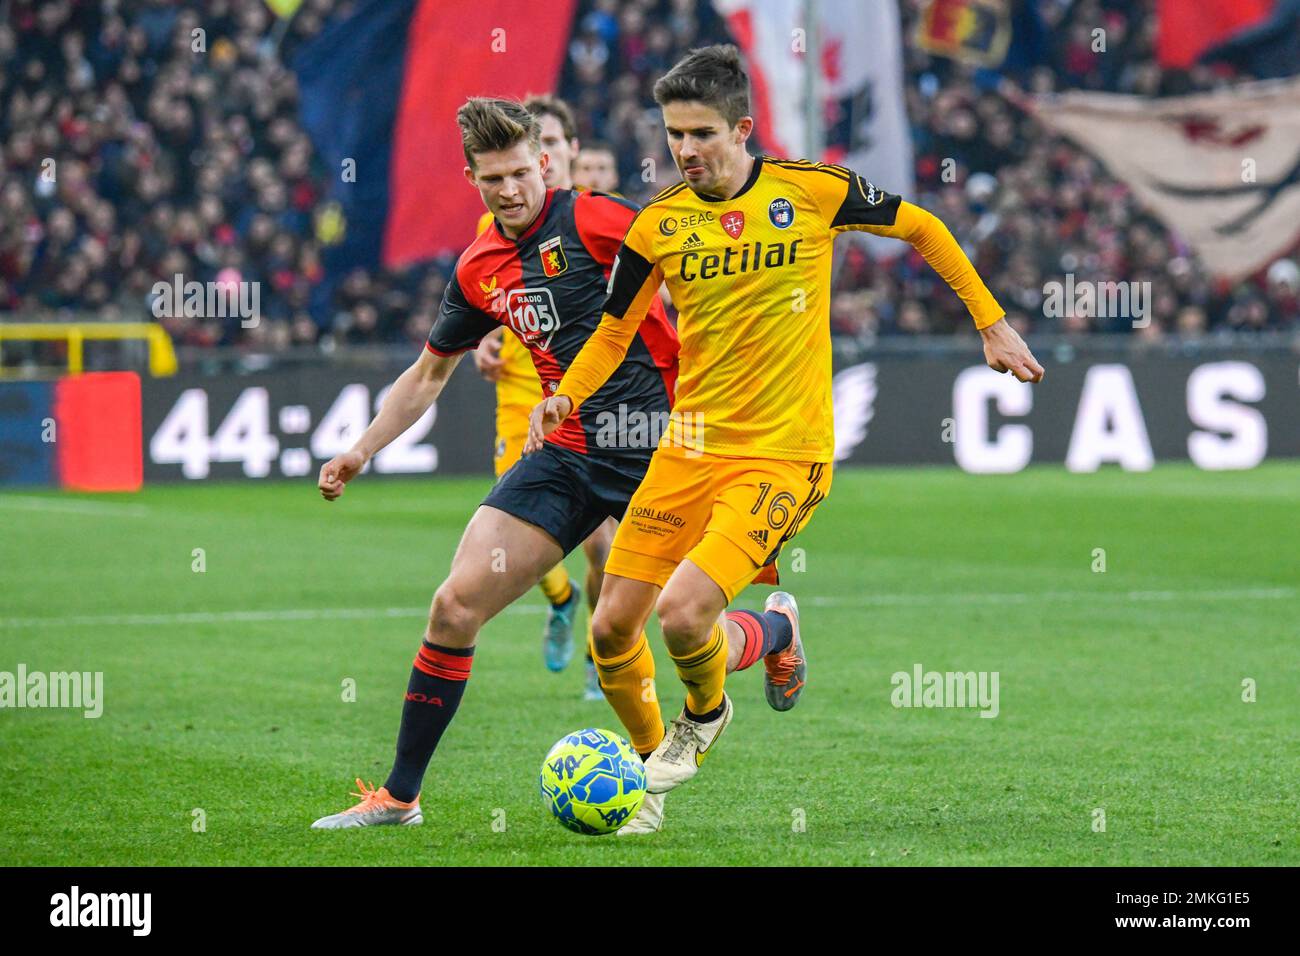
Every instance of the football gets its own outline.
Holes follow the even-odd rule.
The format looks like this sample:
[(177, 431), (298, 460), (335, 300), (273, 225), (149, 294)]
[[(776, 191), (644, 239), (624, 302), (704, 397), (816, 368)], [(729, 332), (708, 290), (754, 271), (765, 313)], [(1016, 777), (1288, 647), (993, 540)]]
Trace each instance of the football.
[(646, 792), (645, 766), (625, 738), (609, 730), (590, 728), (566, 735), (551, 748), (544, 759), (540, 774), (540, 788), (543, 801), (558, 822), (576, 833), (595, 836), (614, 832), (634, 817), (640, 808)]

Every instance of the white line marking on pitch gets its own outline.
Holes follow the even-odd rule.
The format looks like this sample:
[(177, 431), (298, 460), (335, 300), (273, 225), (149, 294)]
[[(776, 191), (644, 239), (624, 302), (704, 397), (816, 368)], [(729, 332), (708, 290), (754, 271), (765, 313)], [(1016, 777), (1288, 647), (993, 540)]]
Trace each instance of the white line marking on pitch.
[(150, 515), (150, 509), (144, 505), (57, 499), (6, 494), (0, 497), (0, 507), (11, 507), (17, 510), (56, 512), (61, 513), (96, 516), (127, 517), (144, 517)]
[[(0, 618), (0, 628), (31, 628), (65, 626), (158, 626), (217, 623), (257, 623), (272, 622), (386, 618), (393, 619), (426, 618), (428, 608), (317, 608), (250, 611), (190, 612), (157, 614), (88, 615), (38, 618)], [(509, 614), (542, 614), (545, 608), (539, 605), (511, 605), (502, 613)]]
[[(1058, 592), (1026, 593), (898, 594), (869, 595), (852, 598), (810, 596), (805, 603), (819, 607), (840, 607), (906, 605), (1022, 604), (1058, 600), (1093, 600), (1133, 602), (1186, 600), (1193, 603), (1200, 601), (1267, 600), (1289, 599), (1297, 595), (1296, 589), (1281, 587), (1190, 591)], [(79, 615), (56, 617), (0, 618), (0, 628), (24, 628), (94, 626), (159, 626), (219, 623), (265, 623), (269, 622), (387, 618), (396, 619), (425, 618), (427, 608), (325, 608), (103, 615)], [(505, 608), (504, 615), (541, 615), (545, 608), (534, 604), (516, 605)]]
[(832, 607), (911, 605), (1023, 604), (1059, 600), (1088, 600), (1134, 602), (1186, 600), (1192, 602), (1207, 600), (1217, 601), (1286, 599), (1296, 596), (1295, 588), (1278, 587), (1187, 591), (1166, 590), (1162, 591), (1126, 591), (1120, 592), (1064, 591), (1029, 593), (892, 594), (870, 595), (852, 597), (812, 597), (806, 602), (813, 606)]

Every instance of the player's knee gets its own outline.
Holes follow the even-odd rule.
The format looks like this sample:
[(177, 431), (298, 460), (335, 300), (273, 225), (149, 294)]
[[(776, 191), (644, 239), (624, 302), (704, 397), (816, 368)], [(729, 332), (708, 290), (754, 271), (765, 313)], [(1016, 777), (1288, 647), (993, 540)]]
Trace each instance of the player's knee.
[(632, 649), (640, 633), (640, 628), (630, 623), (620, 620), (602, 608), (598, 608), (592, 619), (592, 639), (595, 656), (605, 660), (619, 656)]
[(656, 609), (666, 643), (671, 652), (681, 654), (694, 649), (701, 644), (709, 632), (716, 615), (700, 602), (676, 595), (667, 590), (660, 596)]
[(437, 590), (431, 607), (425, 639), (435, 643), (450, 644), (454, 646), (467, 646), (472, 643), (483, 622), (481, 616), (465, 598), (457, 587), (449, 582), (444, 582)]

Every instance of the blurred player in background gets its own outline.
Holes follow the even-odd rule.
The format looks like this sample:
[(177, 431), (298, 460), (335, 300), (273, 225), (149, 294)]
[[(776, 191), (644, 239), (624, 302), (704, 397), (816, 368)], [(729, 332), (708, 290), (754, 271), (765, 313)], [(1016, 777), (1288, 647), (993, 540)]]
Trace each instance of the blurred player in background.
[[(540, 382), (528, 352), (516, 337), (499, 329), (485, 337), (474, 356), (479, 373), (496, 385), (496, 430), (494, 466), (498, 479), (518, 461), (528, 432), (528, 416), (539, 396)], [(561, 99), (545, 94), (526, 98), (524, 105), (540, 122), (540, 148), (551, 158), (544, 177), (546, 187), (568, 189), (576, 187), (571, 172), (579, 147), (571, 108)], [(574, 622), (581, 605), (582, 588), (570, 579), (566, 565), (559, 563), (545, 575), (539, 585), (550, 604), (543, 645), (546, 666), (554, 672), (564, 670), (572, 656)], [(586, 589), (588, 606), (593, 611), (599, 593), (604, 564), (613, 536), (615, 524), (612, 520), (601, 526), (582, 544), (588, 565)], [(589, 613), (584, 700), (603, 700), (603, 696), (590, 650), (590, 617)], [(480, 218), (476, 235), (491, 227), (493, 214), (489, 211)]]
[(573, 178), (576, 188), (585, 189), (612, 194), (618, 194), (619, 181), (616, 157), (613, 148), (609, 144), (597, 141), (589, 143), (578, 151), (574, 166)]
[(740, 643), (766, 663), (766, 702), (776, 710), (789, 710), (805, 687), (807, 666), (794, 597), (778, 590), (767, 598), (763, 612), (726, 611), (727, 605), (807, 522), (829, 492), (834, 448), (829, 300), (833, 238), (844, 229), (860, 230), (907, 240), (962, 299), (982, 336), (989, 366), (1037, 382), (1044, 373), (952, 235), (937, 218), (840, 166), (751, 156), (745, 145), (753, 129), (748, 78), (734, 45), (695, 49), (655, 84), (671, 154), (685, 181), (663, 190), (637, 214), (618, 253), (602, 320), (555, 390), (533, 411), (527, 453), (577, 410), (619, 364), (664, 281), (679, 312), (681, 373), (671, 423), (615, 537), (594, 622), (595, 651), (602, 658), (636, 645), (652, 610), (657, 612), (669, 654), (687, 693), (683, 710), (646, 762), (648, 796), (630, 828), (651, 832), (662, 820), (664, 793), (692, 778), (732, 718), (733, 705), (724, 689), (729, 644)]

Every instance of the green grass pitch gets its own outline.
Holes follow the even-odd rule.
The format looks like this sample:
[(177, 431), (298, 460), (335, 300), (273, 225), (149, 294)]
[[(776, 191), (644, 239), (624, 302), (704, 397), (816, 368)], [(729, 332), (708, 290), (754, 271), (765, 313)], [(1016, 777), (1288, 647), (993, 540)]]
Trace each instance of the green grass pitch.
[[(805, 570), (783, 576), (802, 604), (811, 675), (800, 707), (779, 715), (762, 703), (760, 667), (731, 679), (736, 721), (699, 777), (669, 797), (664, 831), (640, 840), (577, 837), (553, 823), (538, 801), (541, 756), (565, 731), (618, 724), (605, 703), (582, 703), (580, 659), (560, 676), (544, 671), (539, 651), (544, 605), (536, 592), (484, 629), (468, 694), (425, 779), (423, 827), (313, 833), (311, 820), (349, 805), (353, 776), (382, 783), (389, 766), (403, 691), (429, 599), (486, 480), (359, 480), (336, 505), (320, 501), (311, 482), (150, 487), (136, 497), (0, 493), (0, 671), (103, 671), (104, 715), (94, 720), (68, 710), (0, 710), (0, 855), (8, 865), (517, 864), (1213, 865), (1300, 864), (1294, 797), (1300, 789), (1299, 463), (1272, 463), (1248, 473), (1206, 473), (1171, 464), (1146, 474), (1073, 475), (1046, 467), (1007, 477), (974, 477), (943, 469), (840, 471), (827, 501), (800, 539)], [(984, 720), (975, 709), (894, 708), (890, 676), (918, 664), (927, 670), (999, 673), (999, 716)], [(663, 709), (672, 717), (682, 697), (652, 621)], [(753, 588), (740, 601), (757, 607), (765, 590)], [(355, 680), (356, 702), (344, 701), (344, 680)], [(1255, 701), (1242, 700), (1246, 680), (1255, 681)]]

